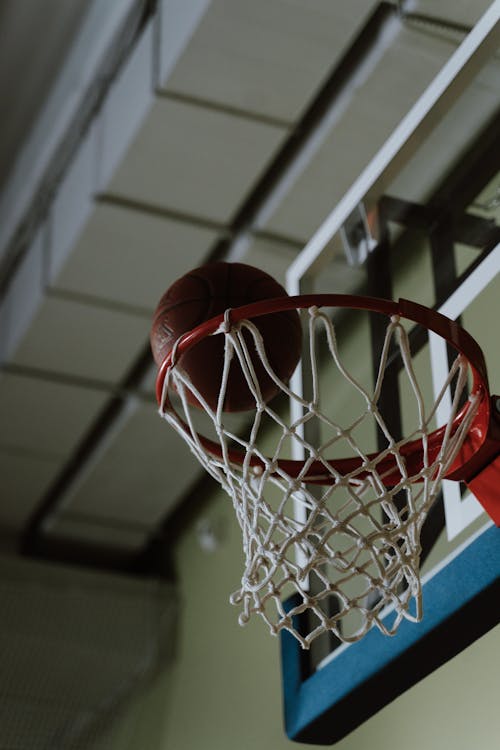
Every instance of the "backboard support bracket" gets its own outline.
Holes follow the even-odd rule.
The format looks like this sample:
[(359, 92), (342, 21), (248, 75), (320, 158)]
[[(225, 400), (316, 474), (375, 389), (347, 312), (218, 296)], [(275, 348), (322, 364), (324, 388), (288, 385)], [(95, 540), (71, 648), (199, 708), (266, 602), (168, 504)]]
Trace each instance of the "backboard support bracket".
[(356, 267), (362, 265), (366, 260), (369, 255), (377, 245), (377, 241), (372, 234), (364, 204), (361, 202), (349, 216), (341, 228), (340, 233), (345, 255), (349, 265)]

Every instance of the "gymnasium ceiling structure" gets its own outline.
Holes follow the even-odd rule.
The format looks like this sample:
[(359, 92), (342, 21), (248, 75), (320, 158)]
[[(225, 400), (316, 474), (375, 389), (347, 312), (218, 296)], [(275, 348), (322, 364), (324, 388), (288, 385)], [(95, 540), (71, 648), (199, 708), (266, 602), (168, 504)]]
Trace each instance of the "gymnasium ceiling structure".
[[(184, 444), (157, 416), (154, 394), (155, 373), (148, 342), (151, 315), (162, 292), (179, 276), (211, 259), (240, 260), (260, 267), (284, 283), (287, 267), (463, 41), (490, 4), (487, 0), (398, 2), (309, 0), (73, 0), (3, 0), (0, 6), (0, 87), (5, 108), (0, 143), (0, 530), (3, 546), (30, 555), (134, 570), (198, 487), (202, 472)], [(417, 202), (424, 201), (459, 155), (465, 132), (472, 142), (499, 112), (500, 60), (497, 55), (483, 68), (456, 123), (456, 133), (436, 131), (429, 140), (426, 168), (398, 175), (398, 194)], [(337, 252), (322, 282), (330, 292), (351, 291), (363, 284), (365, 272)]]

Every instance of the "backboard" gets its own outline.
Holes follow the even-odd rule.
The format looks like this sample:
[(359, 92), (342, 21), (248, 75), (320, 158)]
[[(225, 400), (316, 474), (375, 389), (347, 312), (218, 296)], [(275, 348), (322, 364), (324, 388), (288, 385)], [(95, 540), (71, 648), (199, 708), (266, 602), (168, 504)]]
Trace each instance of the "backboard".
[[(500, 390), (500, 364), (495, 323), (500, 307), (500, 110), (481, 107), (481, 89), (498, 76), (500, 63), (495, 56), (500, 40), (500, 6), (494, 2), (309, 242), (288, 271), (289, 294), (332, 293), (362, 293), (389, 299), (407, 298), (426, 305), (461, 323), (477, 339), (485, 354), (492, 392)], [(444, 482), (442, 494), (430, 512), (422, 533), (423, 618), (420, 623), (402, 622), (396, 635), (389, 638), (373, 628), (359, 643), (345, 644), (325, 635), (306, 652), (288, 632), (282, 632), (283, 686), (286, 730), (290, 739), (315, 744), (332, 744), (435, 669), (467, 647), (500, 621), (497, 599), (500, 589), (500, 534), (472, 494), (455, 482)], [(339, 345), (348, 359), (357, 360), (368, 382), (373, 379), (383, 334), (377, 320), (344, 317), (337, 330), (346, 332)], [(432, 398), (440, 389), (451, 358), (444, 341), (415, 327), (409, 330), (415, 367), (424, 391)], [(387, 369), (385, 403), (394, 433), (406, 434), (415, 414), (401, 369), (395, 360)], [(348, 275), (342, 274), (342, 286), (331, 288), (332, 269), (345, 263), (355, 269), (352, 288), (346, 288)], [(444, 400), (435, 416), (437, 424), (447, 423), (449, 404)], [(308, 389), (299, 367), (293, 389)]]

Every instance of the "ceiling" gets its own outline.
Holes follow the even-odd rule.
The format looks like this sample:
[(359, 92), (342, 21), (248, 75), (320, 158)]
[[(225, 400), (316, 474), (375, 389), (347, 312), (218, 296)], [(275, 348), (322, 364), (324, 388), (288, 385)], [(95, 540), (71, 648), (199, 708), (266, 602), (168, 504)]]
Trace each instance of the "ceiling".
[[(25, 0), (0, 0), (0, 89), (3, 101), (8, 103), (2, 114), (2, 137), (0, 141), (0, 188), (4, 185), (15, 160), (57, 76), (58, 70), (62, 67), (84, 17), (88, 3), (84, 0), (46, 0), (42, 3)], [(45, 33), (40, 34), (41, 27)]]
[[(148, 346), (150, 318), (161, 293), (180, 275), (214, 257), (229, 257), (257, 265), (284, 282), (286, 268), (446, 62), (489, 4), (486, 0), (403, 3), (381, 3), (370, 0), (333, 3), (328, 0), (220, 0), (124, 2), (45, 0), (43, 18), (37, 0), (0, 2), (0, 90), (9, 105), (0, 140), (0, 274), (2, 294), (0, 301), (0, 528), (5, 545), (21, 545), (22, 550), (71, 550), (73, 558), (96, 559), (103, 550), (111, 561), (135, 560), (191, 491), (201, 473), (187, 449), (155, 414), (154, 371)], [(461, 140), (435, 129), (431, 160), (398, 177), (398, 194), (421, 201), (460, 151)], [(481, 76), (460, 116), (471, 139), (499, 106), (498, 60)], [(350, 291), (364, 275), (338, 256), (331, 291)]]

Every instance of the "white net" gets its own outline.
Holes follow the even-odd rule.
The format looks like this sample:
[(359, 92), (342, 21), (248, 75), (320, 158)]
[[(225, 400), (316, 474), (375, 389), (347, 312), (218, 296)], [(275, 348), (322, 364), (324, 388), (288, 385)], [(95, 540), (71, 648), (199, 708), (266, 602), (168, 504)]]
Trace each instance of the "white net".
[[(462, 445), (478, 407), (478, 396), (470, 395), (464, 418), (452, 423), (467, 399), (469, 367), (463, 355), (457, 355), (438, 399), (427, 409), (414, 370), (407, 332), (397, 316), (389, 320), (375, 384), (370, 389), (353, 377), (341, 360), (335, 325), (328, 313), (311, 306), (308, 311), (309, 356), (303, 358), (302, 367), (310, 367), (311, 398), (307, 399), (279, 379), (270, 364), (266, 344), (256, 325), (248, 319), (232, 325), (229, 318), (214, 335), (225, 336), (225, 356), (218, 406), (213, 410), (192, 383), (175, 351), (164, 382), (161, 414), (180, 434), (206, 469), (230, 495), (242, 531), (245, 566), (240, 586), (230, 600), (241, 607), (240, 624), (245, 624), (253, 614), (261, 615), (274, 635), (285, 629), (291, 632), (306, 649), (318, 635), (329, 632), (345, 643), (360, 640), (374, 625), (387, 635), (394, 634), (403, 618), (418, 622), (422, 615), (419, 569), (421, 527), (442, 481)], [(414, 431), (403, 440), (393, 439), (379, 406), (388, 360), (397, 351), (415, 400), (417, 421)], [(230, 428), (223, 409), (229, 369), (238, 362), (255, 400), (255, 410), (245, 427)], [(347, 425), (339, 423), (321, 404), (321, 371), (326, 367), (337, 372), (349, 391), (348, 401), (359, 409)], [(301, 416), (290, 424), (283, 417), (278, 406), (263, 401), (254, 365), (257, 356), (268, 374), (290, 400), (300, 404)], [(452, 416), (437, 445), (431, 434), (437, 405), (452, 389)], [(386, 446), (376, 454), (363, 449), (357, 436), (367, 422), (382, 436)], [(200, 436), (199, 424), (202, 411), (210, 427), (209, 442)], [(304, 458), (300, 463), (286, 460), (294, 445)], [(351, 458), (346, 462), (335, 461), (331, 456), (347, 448)], [(306, 439), (312, 424), (316, 424), (316, 440)], [(320, 361), (319, 350), (327, 351), (327, 361)]]

